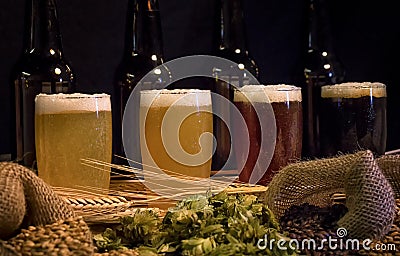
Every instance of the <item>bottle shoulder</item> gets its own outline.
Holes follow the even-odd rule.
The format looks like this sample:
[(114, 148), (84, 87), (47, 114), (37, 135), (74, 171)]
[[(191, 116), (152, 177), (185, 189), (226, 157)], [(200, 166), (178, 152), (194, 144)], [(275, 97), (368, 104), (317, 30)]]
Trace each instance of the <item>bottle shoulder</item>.
[(256, 77), (258, 77), (259, 73), (258, 67), (255, 61), (249, 54), (247, 51), (241, 51), (230, 49), (225, 48), (225, 49), (218, 50), (216, 56), (224, 58), (239, 64), (243, 64), (243, 67), (251, 73)]
[(344, 80), (345, 70), (342, 64), (338, 59), (333, 52), (326, 51), (322, 51), (315, 49), (310, 48), (307, 52), (305, 60), (305, 67), (304, 71), (306, 76), (313, 76), (324, 77), (328, 80), (332, 80), (332, 83), (340, 82)]
[(71, 66), (65, 59), (61, 58), (54, 58), (44, 57), (37, 55), (28, 53), (23, 55), (17, 62), (12, 73), (13, 79), (24, 78), (30, 80), (55, 81), (69, 81), (73, 82), (75, 79), (75, 75), (73, 70)]
[[(148, 56), (140, 54), (136, 54), (124, 58), (119, 65), (115, 73), (115, 83), (116, 87), (125, 86), (130, 88), (135, 85), (146, 75), (146, 81), (157, 83), (167, 83), (171, 81), (172, 77), (171, 73), (166, 66), (162, 65), (164, 60), (160, 57)], [(160, 66), (160, 68), (156, 67)]]
[(118, 67), (118, 70), (124, 72), (142, 72), (147, 70), (147, 72), (159, 65), (160, 63), (157, 61), (152, 60), (151, 56), (147, 56), (140, 54), (134, 54), (136, 55), (129, 56), (125, 56), (121, 61)]
[(39, 62), (38, 56), (31, 54), (24, 54), (20, 56), (13, 67), (12, 72), (12, 76), (14, 77), (20, 74), (21, 73), (27, 73), (29, 74), (34, 72), (39, 68), (38, 65), (38, 60)]
[(313, 67), (318, 68), (326, 66), (327, 64), (332, 66), (333, 65), (341, 66), (342, 65), (336, 56), (333, 52), (316, 50), (317, 49), (308, 49), (305, 59), (306, 63), (306, 67)]
[(150, 57), (152, 56), (147, 56), (140, 54), (136, 54), (131, 56), (127, 56), (123, 58), (118, 66), (116, 71), (116, 75), (117, 79), (120, 77), (124, 77), (128, 73), (135, 75), (144, 75), (156, 67), (162, 64), (162, 58), (160, 62), (158, 59), (155, 61)]

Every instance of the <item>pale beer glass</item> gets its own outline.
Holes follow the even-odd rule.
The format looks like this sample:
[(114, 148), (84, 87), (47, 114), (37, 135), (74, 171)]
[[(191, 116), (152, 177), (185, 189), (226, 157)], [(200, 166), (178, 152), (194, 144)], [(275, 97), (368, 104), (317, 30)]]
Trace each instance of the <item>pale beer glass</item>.
[[(159, 170), (171, 177), (181, 179), (192, 180), (210, 178), (213, 141), (212, 133), (213, 129), (213, 120), (210, 91), (206, 90), (188, 89), (164, 90), (145, 90), (141, 91), (140, 105), (140, 140), (143, 169), (148, 171), (148, 173), (155, 173)], [(153, 178), (147, 176), (148, 180)]]
[(51, 95), (41, 94), (36, 97), (35, 104), (35, 127), (36, 147), (38, 166), (38, 174), (44, 181), (53, 186), (58, 187), (65, 187), (99, 193), (107, 193), (110, 181), (110, 168), (103, 164), (92, 166), (82, 165), (82, 159), (91, 159), (107, 163), (111, 163), (112, 152), (111, 151), (112, 136), (111, 109), (110, 96), (106, 94), (55, 94)]

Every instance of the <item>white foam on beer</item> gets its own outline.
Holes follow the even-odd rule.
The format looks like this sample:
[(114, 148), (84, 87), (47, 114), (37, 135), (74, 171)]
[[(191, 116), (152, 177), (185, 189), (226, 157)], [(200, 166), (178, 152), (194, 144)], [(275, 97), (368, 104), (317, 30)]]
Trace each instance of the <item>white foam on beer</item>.
[(239, 102), (245, 102), (249, 101), (256, 102), (266, 102), (267, 97), (271, 103), (276, 101), (276, 103), (281, 102), (296, 101), (301, 102), (302, 100), (301, 88), (292, 85), (278, 84), (276, 85), (246, 85), (240, 88), (235, 92), (234, 97), (234, 101)]
[(386, 97), (386, 87), (384, 84), (377, 82), (348, 82), (346, 83), (337, 84), (335, 85), (323, 86), (321, 90), (321, 97), (326, 98), (358, 98), (367, 96), (370, 97), (370, 96), (379, 98), (382, 97)]
[(36, 96), (35, 101), (35, 112), (38, 114), (52, 114), (75, 111), (111, 111), (110, 95), (106, 94), (84, 94), (80, 93), (68, 94), (61, 94), (40, 94)]
[(173, 105), (176, 106), (207, 106), (211, 105), (211, 95), (209, 90), (191, 89), (175, 89), (171, 90), (167, 89), (160, 90), (145, 90), (141, 91), (140, 105), (147, 107), (168, 107)]

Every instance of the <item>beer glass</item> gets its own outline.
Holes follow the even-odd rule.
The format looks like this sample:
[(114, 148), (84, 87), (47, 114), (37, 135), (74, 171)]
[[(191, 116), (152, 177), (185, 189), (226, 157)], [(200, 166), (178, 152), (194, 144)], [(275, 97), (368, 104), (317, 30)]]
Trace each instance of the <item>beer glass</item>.
[(82, 159), (92, 159), (110, 163), (112, 154), (111, 150), (112, 136), (111, 109), (110, 96), (105, 94), (96, 94), (92, 95), (84, 94), (54, 94), (52, 95), (40, 94), (35, 98), (35, 130), (36, 146), (38, 166), (38, 174), (44, 181), (53, 186), (72, 188), (99, 193), (107, 193), (110, 181), (110, 168), (101, 165), (93, 167), (81, 164)]
[(359, 82), (352, 82), (321, 87), (320, 124), (321, 151), (324, 157), (336, 155), (338, 152), (349, 153), (364, 149), (369, 149), (377, 155), (383, 155), (386, 148), (386, 86), (381, 83)]
[(161, 90), (147, 90), (141, 91), (140, 106), (140, 140), (143, 169), (146, 169), (150, 173), (159, 169), (169, 176), (181, 179), (209, 178), (211, 170), (211, 162), (213, 142), (212, 132), (213, 122), (210, 91), (206, 90), (186, 89), (180, 89), (170, 90), (165, 89)]
[[(241, 139), (245, 137), (242, 130), (234, 130), (235, 139), (234, 146), (238, 161), (245, 162), (244, 166), (239, 176), (239, 180), (245, 182), (249, 182), (252, 172), (257, 168), (256, 163), (257, 158), (261, 158), (265, 162), (269, 156), (268, 147), (263, 147), (262, 143), (274, 143), (270, 140), (261, 140), (261, 127), (259, 119), (253, 106), (257, 107), (258, 104), (271, 104), (275, 118), (276, 130), (276, 137), (274, 150), (270, 164), (262, 177), (257, 184), (267, 185), (278, 171), (292, 161), (300, 159), (302, 147), (302, 97), (300, 88), (290, 85), (251, 85), (245, 86), (235, 91), (234, 98), (234, 103), (242, 115), (247, 125), (247, 129), (250, 141), (250, 146), (248, 154), (241, 149), (242, 144)], [(265, 120), (262, 122), (267, 122), (274, 121), (271, 116), (270, 120)], [(267, 97), (259, 97), (264, 93)], [(262, 131), (268, 133), (269, 131)]]

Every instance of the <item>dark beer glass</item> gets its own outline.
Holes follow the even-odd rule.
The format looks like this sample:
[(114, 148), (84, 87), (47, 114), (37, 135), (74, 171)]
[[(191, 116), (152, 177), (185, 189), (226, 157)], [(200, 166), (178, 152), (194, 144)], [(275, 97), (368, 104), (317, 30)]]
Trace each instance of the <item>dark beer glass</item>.
[[(302, 101), (301, 88), (289, 85), (252, 85), (250, 86), (245, 86), (235, 92), (234, 99), (234, 103), (242, 115), (246, 123), (250, 141), (250, 147), (248, 153), (241, 149), (242, 142), (240, 140), (245, 138), (240, 130), (234, 129), (235, 138), (234, 142), (235, 152), (239, 162), (245, 161), (244, 166), (239, 176), (239, 180), (243, 182), (249, 182), (252, 173), (256, 167), (257, 158), (261, 157), (266, 162), (269, 155), (267, 151), (260, 150), (263, 148), (261, 143), (271, 143), (271, 141), (261, 141), (261, 126), (255, 108), (258, 109), (257, 104), (271, 104), (275, 118), (276, 128), (276, 136), (275, 147), (272, 159), (262, 178), (258, 182), (258, 184), (267, 185), (278, 171), (292, 161), (301, 159), (302, 141)], [(259, 97), (259, 94), (264, 92), (270, 101), (265, 103), (266, 97)], [(274, 121), (273, 119), (263, 121)], [(234, 128), (240, 126), (236, 124)], [(266, 133), (271, 131), (262, 131)]]
[(320, 109), (321, 113), (320, 117), (321, 151), (324, 156), (332, 156), (338, 153), (351, 153), (360, 150), (370, 149), (376, 155), (383, 155), (386, 148), (386, 138), (387, 134), (386, 119), (386, 102), (387, 100), (386, 87), (383, 83), (357, 82), (325, 86), (321, 87), (321, 104)]

